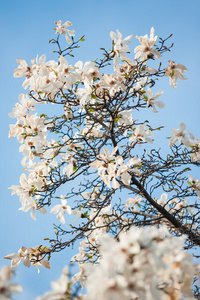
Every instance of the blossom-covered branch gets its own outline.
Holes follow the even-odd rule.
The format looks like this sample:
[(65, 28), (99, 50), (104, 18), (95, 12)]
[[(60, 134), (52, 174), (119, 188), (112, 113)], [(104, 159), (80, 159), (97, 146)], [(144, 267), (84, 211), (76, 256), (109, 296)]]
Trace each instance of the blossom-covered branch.
[[(64, 299), (72, 294), (70, 285), (78, 281), (88, 288), (88, 299), (96, 298), (96, 286), (92, 274), (93, 270), (98, 278), (110, 278), (99, 295), (106, 299), (118, 291), (121, 299), (151, 299), (180, 299), (181, 295), (191, 297), (191, 283), (196, 270), (189, 255), (180, 248), (188, 249), (200, 245), (199, 230), (200, 205), (199, 200), (199, 180), (192, 177), (192, 168), (200, 166), (200, 143), (190, 131), (185, 131), (186, 126), (182, 121), (179, 129), (172, 129), (172, 135), (165, 146), (168, 151), (167, 155), (153, 145), (158, 138), (164, 124), (157, 126), (142, 117), (141, 111), (148, 110), (155, 118), (165, 106), (163, 91), (153, 91), (158, 79), (165, 80), (165, 76), (169, 76), (171, 86), (176, 88), (178, 79), (186, 80), (182, 73), (188, 71), (186, 67), (169, 60), (169, 66), (162, 67), (156, 64), (172, 46), (166, 45), (169, 37), (158, 41), (153, 26), (149, 35), (135, 37), (141, 44), (136, 46), (132, 55), (129, 45), (133, 40), (133, 33), (124, 39), (120, 31), (110, 33), (112, 49), (108, 51), (102, 47), (102, 57), (94, 61), (70, 63), (70, 57), (75, 49), (79, 47), (84, 38), (75, 39), (75, 31), (67, 28), (73, 25), (68, 21), (63, 24), (59, 21), (56, 29), (57, 38), (49, 41), (58, 48), (55, 52), (59, 54), (58, 60), (47, 61), (46, 55), (32, 59), (30, 65), (23, 59), (17, 59), (19, 66), (14, 72), (14, 77), (24, 77), (23, 87), (30, 92), (21, 95), (10, 116), (17, 119), (16, 124), (10, 125), (9, 137), (17, 137), (20, 144), (19, 150), (23, 155), (22, 164), (24, 172), (20, 177), (20, 185), (11, 185), (10, 190), (19, 197), (22, 212), (30, 211), (31, 216), (35, 221), (38, 212), (43, 214), (47, 213), (47, 206), (51, 206), (50, 213), (55, 214), (61, 224), (55, 225), (56, 237), (49, 239), (49, 246), (22, 247), (17, 254), (11, 254), (4, 257), (11, 260), (11, 267), (16, 267), (22, 259), (25, 266), (35, 265), (50, 268), (49, 260), (52, 254), (80, 242), (79, 252), (71, 259), (79, 263), (80, 271), (70, 281), (66, 270), (57, 283), (52, 284), (53, 291), (46, 294), (41, 299)], [(143, 260), (147, 252), (153, 258), (152, 263), (145, 267)], [(68, 43), (66, 48), (62, 49), (60, 43), (63, 34)], [(159, 227), (164, 226), (167, 239), (157, 230), (155, 226)], [(135, 274), (136, 278), (126, 278), (125, 269)], [(140, 234), (148, 235), (148, 243), (137, 238)], [(107, 259), (116, 255), (116, 260), (106, 267)], [(75, 217), (67, 231), (65, 225), (69, 224), (68, 215)], [(185, 268), (191, 265), (190, 274), (187, 278)], [(137, 230), (136, 227), (149, 227), (148, 231)], [(45, 112), (41, 114), (35, 112), (38, 107)], [(66, 191), (60, 195), (60, 186)], [(47, 103), (49, 107), (47, 115), (45, 110)], [(161, 251), (162, 246), (167, 249), (165, 253)], [(98, 263), (102, 268), (91, 266)], [(169, 269), (165, 264), (166, 259), (169, 263)], [(92, 265), (87, 267), (86, 261)], [(117, 266), (116, 261), (122, 264)]]

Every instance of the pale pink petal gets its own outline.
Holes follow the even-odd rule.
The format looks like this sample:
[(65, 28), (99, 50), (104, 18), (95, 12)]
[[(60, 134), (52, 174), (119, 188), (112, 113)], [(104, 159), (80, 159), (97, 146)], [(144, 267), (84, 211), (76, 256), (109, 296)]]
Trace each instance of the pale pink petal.
[(157, 59), (160, 59), (162, 57), (161, 53), (153, 49), (151, 49), (151, 52), (155, 55)]
[(181, 132), (184, 132), (185, 128), (186, 130), (186, 125), (185, 124), (181, 122), (180, 124), (180, 128)]
[(174, 136), (170, 138), (169, 143), (170, 148), (171, 147), (175, 144), (178, 139), (176, 136)]
[[(11, 254), (10, 254), (4, 257), (6, 259), (10, 259), (10, 260), (14, 259), (19, 258), (19, 255), (15, 253)], [(189, 176), (190, 176), (190, 175), (189, 174)]]
[(51, 210), (50, 213), (55, 214), (57, 214), (60, 210), (62, 207), (62, 205), (58, 204), (59, 205), (55, 205)]
[(47, 210), (43, 207), (42, 207), (38, 209), (42, 214), (46, 214), (47, 212)]
[(40, 263), (42, 263), (40, 264), (46, 268), (50, 269), (50, 264), (48, 260), (44, 259), (42, 259)]
[[(9, 291), (11, 294), (16, 293), (21, 293), (23, 289), (22, 288), (20, 285), (16, 284), (13, 284), (9, 286)], [(8, 299), (10, 300), (10, 298), (5, 298), (5, 300)], [(4, 300), (3, 298), (2, 300)]]
[(112, 186), (114, 189), (118, 189), (120, 186), (116, 179), (117, 178), (113, 178), (112, 182)]
[(23, 264), (27, 267), (29, 268), (30, 266), (30, 261), (28, 257), (29, 256), (25, 256), (23, 259)]
[(190, 144), (190, 140), (186, 137), (183, 137), (182, 139), (182, 143), (187, 147), (189, 147), (191, 143)]
[(116, 32), (115, 34), (112, 30), (110, 33), (111, 40), (112, 39), (113, 40), (117, 39), (117, 37)]
[(57, 216), (57, 217), (60, 221), (61, 223), (65, 224), (65, 217), (64, 219), (65, 210), (62, 210)]
[(161, 101), (154, 101), (155, 105), (156, 105), (160, 108), (164, 108), (165, 106), (165, 104)]
[(121, 176), (121, 178), (122, 182), (126, 185), (130, 185), (131, 176), (128, 172), (124, 172)]
[(36, 220), (35, 209), (33, 206), (31, 209), (31, 213), (30, 214), (32, 219), (35, 220)]
[(188, 70), (184, 65), (180, 64), (176, 64), (176, 67), (182, 70), (182, 72), (186, 72)]
[(102, 166), (103, 163), (100, 161), (98, 160), (93, 162), (89, 165), (92, 167), (96, 169), (97, 169), (101, 166)]
[(67, 204), (66, 209), (68, 214), (72, 214), (72, 211), (70, 206), (68, 205)]
[(141, 163), (141, 159), (136, 157), (132, 158), (131, 158), (127, 164), (127, 166), (136, 165), (140, 165)]

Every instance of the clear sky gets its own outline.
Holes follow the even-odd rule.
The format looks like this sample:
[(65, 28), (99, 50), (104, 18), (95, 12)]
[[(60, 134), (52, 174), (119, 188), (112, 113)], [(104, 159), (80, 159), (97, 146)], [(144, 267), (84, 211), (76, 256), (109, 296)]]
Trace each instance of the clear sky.
[[(166, 55), (166, 60), (171, 59), (186, 66), (188, 70), (186, 75), (188, 79), (184, 82), (178, 80), (178, 89), (172, 89), (169, 85), (169, 79), (165, 78), (158, 86), (158, 90), (165, 90), (161, 100), (165, 102), (165, 108), (159, 112), (158, 122), (163, 122), (169, 125), (165, 133), (170, 135), (170, 128), (178, 128), (181, 121), (187, 124), (187, 129), (200, 139), (199, 121), (200, 105), (200, 98), (199, 94), (200, 80), (199, 72), (200, 66), (199, 54), (200, 50), (200, 23), (199, 18), (200, 0), (146, 0), (140, 1), (131, 0), (121, 1), (117, 0), (85, 1), (76, 0), (72, 1), (64, 0), (33, 0), (8, 0), (1, 2), (0, 12), (1, 44), (0, 50), (1, 58), (1, 70), (0, 74), (1, 90), (0, 113), (1, 111), (0, 126), (2, 136), (1, 141), (1, 182), (0, 217), (1, 226), (0, 237), (1, 242), (0, 251), (0, 268), (10, 262), (4, 260), (3, 256), (17, 251), (22, 246), (34, 246), (42, 244), (45, 237), (53, 237), (53, 223), (56, 217), (47, 215), (43, 216), (38, 215), (37, 221), (33, 221), (29, 214), (18, 210), (20, 204), (17, 196), (12, 196), (8, 187), (14, 184), (18, 185), (22, 169), (20, 161), (22, 157), (18, 149), (19, 145), (16, 139), (8, 140), (9, 124), (16, 122), (7, 115), (18, 100), (18, 94), (27, 92), (22, 89), (22, 80), (13, 78), (13, 71), (17, 67), (16, 58), (23, 58), (28, 62), (37, 55), (47, 54), (47, 60), (56, 59), (56, 55), (52, 53), (54, 47), (48, 44), (49, 39), (55, 37), (54, 22), (59, 21), (71, 21), (77, 37), (86, 34), (86, 41), (82, 43), (76, 59), (84, 61), (93, 60), (99, 55), (99, 48), (104, 47), (108, 49), (111, 47), (110, 31), (120, 30), (124, 37), (131, 34), (140, 36), (150, 32), (150, 28), (154, 26), (156, 35), (166, 37), (173, 33), (172, 39), (174, 46), (171, 53)], [(51, 270), (41, 269), (39, 276), (35, 268), (28, 269), (21, 264), (18, 268), (14, 280), (23, 286), (24, 291), (21, 295), (12, 297), (16, 300), (32, 300), (50, 289), (50, 281), (59, 278), (63, 266), (67, 265), (73, 253), (70, 249), (66, 249), (63, 253), (54, 255), (51, 261)], [(138, 44), (135, 39), (132, 50)], [(74, 59), (70, 63), (75, 63)]]

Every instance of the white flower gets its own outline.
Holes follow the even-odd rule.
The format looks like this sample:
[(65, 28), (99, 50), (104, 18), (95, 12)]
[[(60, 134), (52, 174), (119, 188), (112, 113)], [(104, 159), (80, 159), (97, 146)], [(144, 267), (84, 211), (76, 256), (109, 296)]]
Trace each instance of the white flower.
[(110, 155), (109, 150), (104, 148), (103, 150), (104, 152), (97, 156), (98, 160), (95, 161), (90, 164), (90, 166), (96, 169), (98, 169), (98, 173), (101, 178), (106, 184), (109, 188), (111, 188), (110, 181), (112, 181), (112, 187), (115, 189), (119, 188), (119, 184), (116, 179), (117, 175), (118, 177), (117, 169), (118, 165), (124, 160), (120, 157), (122, 156), (117, 156), (113, 155), (118, 151), (118, 146), (116, 146), (112, 151)]
[(180, 64), (176, 64), (171, 60), (169, 60), (170, 66), (168, 66), (165, 70), (165, 76), (169, 76), (170, 78), (170, 86), (173, 86), (171, 87), (176, 88), (177, 86), (177, 82), (176, 82), (178, 78), (184, 80), (187, 78), (181, 74), (187, 71), (187, 69), (184, 65)]
[(94, 99), (91, 98), (91, 94), (92, 96), (93, 91), (91, 87), (87, 78), (86, 78), (84, 82), (85, 87), (83, 88), (78, 88), (76, 93), (77, 97), (80, 101), (80, 105), (83, 106), (87, 103), (93, 104), (94, 103)]
[(23, 173), (20, 177), (20, 186), (14, 185), (12, 185), (9, 189), (13, 190), (12, 191), (12, 195), (17, 194), (20, 198), (25, 199), (26, 202), (30, 197), (32, 194), (34, 189), (34, 185), (32, 180), (33, 179), (29, 177), (28, 179), (27, 179), (25, 174)]
[(18, 254), (14, 253), (8, 255), (3, 258), (10, 259), (11, 261), (11, 268), (14, 268), (18, 266), (22, 259), (24, 265), (29, 268), (30, 266), (30, 258), (31, 248), (29, 248), (21, 247), (18, 252)]
[(138, 169), (130, 167), (133, 166), (137, 166), (141, 164), (141, 159), (136, 157), (134, 157), (129, 160), (127, 164), (122, 163), (119, 168), (118, 171), (118, 175), (122, 176), (121, 177), (122, 182), (126, 185), (130, 185), (131, 179), (131, 174), (128, 172), (133, 172), (140, 176), (140, 171)]
[(186, 211), (191, 214), (193, 213), (194, 209), (193, 207), (187, 207), (187, 201), (186, 199), (182, 199), (180, 200), (177, 198), (173, 199), (169, 202), (175, 204), (171, 211), (169, 212), (176, 213), (178, 212), (178, 215), (183, 215)]
[(195, 152), (191, 154), (191, 158), (193, 162), (195, 160), (200, 161), (200, 140), (196, 139), (195, 138), (195, 142), (193, 146), (192, 144), (193, 151), (195, 151)]
[(69, 205), (65, 205), (67, 204), (67, 200), (62, 198), (61, 197), (61, 202), (62, 204), (55, 205), (51, 210), (50, 213), (55, 214), (59, 213), (58, 214), (57, 216), (56, 216), (61, 223), (65, 224), (65, 220), (64, 216), (66, 211), (67, 211), (69, 215), (70, 214), (72, 213), (71, 207)]
[(124, 184), (129, 185), (130, 185), (131, 176), (128, 172), (133, 172), (138, 174), (138, 176), (140, 176), (140, 172), (137, 168), (133, 168), (130, 166), (136, 166), (141, 164), (141, 159), (140, 159), (136, 157), (130, 159), (126, 165), (123, 161), (123, 159), (119, 154), (118, 156), (114, 156), (118, 149), (117, 145), (112, 151), (110, 156), (108, 149), (103, 149), (104, 153), (101, 154), (96, 157), (100, 158), (89, 165), (94, 168), (98, 169), (98, 173), (101, 178), (106, 184), (109, 188), (111, 188), (110, 181), (112, 181), (112, 188), (116, 189), (120, 187), (119, 182), (115, 179), (119, 176), (121, 176), (121, 179)]
[(192, 188), (192, 189), (196, 190), (198, 198), (200, 199), (200, 180), (198, 180), (194, 178), (190, 175), (189, 176), (189, 180), (192, 182), (189, 183)]
[(85, 125), (86, 127), (81, 131), (81, 135), (86, 136), (89, 142), (93, 140), (94, 137), (101, 137), (105, 134), (103, 133), (105, 132), (101, 131), (102, 125), (97, 123), (93, 123), (95, 122), (89, 118), (91, 117), (86, 117), (85, 121)]
[(143, 90), (143, 86), (144, 87), (146, 83), (148, 78), (147, 77), (143, 77), (139, 79), (138, 79), (135, 84), (135, 86), (134, 86), (129, 90), (129, 94), (134, 93), (137, 91), (141, 90), (139, 89)]
[(107, 169), (107, 174), (109, 174), (103, 177), (102, 176), (102, 180), (106, 183), (109, 188), (111, 188), (110, 181), (112, 182), (112, 188), (117, 189), (120, 187), (119, 183), (117, 182), (116, 177), (118, 176), (117, 171), (117, 167), (118, 165), (113, 163), (109, 163)]
[[(170, 138), (169, 143), (170, 147), (171, 147), (178, 141), (180, 142), (178, 143), (182, 143), (187, 147), (191, 146), (189, 145), (194, 145), (194, 142), (191, 140), (194, 140), (194, 138), (193, 134), (188, 131), (185, 131), (186, 126), (185, 124), (181, 122), (180, 125), (180, 129), (172, 129), (172, 135), (174, 135)], [(190, 138), (186, 137), (187, 134), (191, 135), (190, 136)]]
[(169, 210), (169, 206), (167, 204), (167, 197), (168, 197), (167, 193), (163, 193), (160, 198), (160, 199), (157, 200), (157, 203), (162, 206), (167, 210)]
[[(92, 61), (88, 61), (90, 62), (85, 62), (84, 67), (82, 62), (77, 62), (79, 63), (75, 64), (75, 67), (78, 67), (79, 71), (81, 73), (82, 79), (81, 79), (85, 84), (85, 80), (87, 80), (88, 84), (92, 85), (93, 83), (94, 78), (102, 78), (102, 76), (98, 67), (96, 67), (94, 62)], [(82, 68), (82, 72), (81, 70)]]
[(132, 132), (131, 137), (129, 139), (130, 143), (132, 143), (136, 142), (140, 144), (142, 143), (140, 142), (147, 142), (152, 144), (153, 142), (153, 140), (149, 138), (149, 137), (153, 136), (153, 132), (150, 130), (146, 130), (146, 125), (142, 124), (141, 124), (138, 126), (133, 128), (131, 132)]
[(158, 60), (159, 59), (161, 58), (161, 53), (156, 50), (151, 48), (154, 46), (157, 39), (157, 36), (154, 37), (154, 28), (152, 27), (150, 32), (150, 36), (149, 38), (147, 34), (144, 36), (139, 36), (141, 37), (136, 36), (136, 37), (140, 42), (142, 45), (137, 46), (134, 51), (134, 53), (136, 53), (135, 57), (136, 61), (137, 59), (144, 60), (151, 58), (154, 58), (154, 54)]
[(155, 113), (157, 113), (158, 112), (155, 107), (155, 105), (159, 107), (159, 108), (163, 108), (165, 106), (163, 102), (155, 100), (156, 99), (164, 93), (164, 91), (161, 91), (157, 92), (153, 97), (153, 93), (152, 91), (148, 86), (146, 93), (145, 92), (144, 99), (146, 95), (147, 99), (148, 97), (147, 101), (147, 105), (148, 107), (152, 107), (152, 111)]
[(40, 273), (39, 266), (42, 266), (48, 269), (50, 269), (50, 265), (49, 261), (44, 258), (44, 253), (49, 253), (49, 249), (47, 247), (40, 245), (41, 246), (37, 246), (34, 248), (30, 248), (31, 250), (31, 260), (32, 266), (36, 266), (38, 270), (38, 273)]
[(68, 35), (71, 36), (75, 36), (75, 30), (71, 30), (67, 29), (66, 28), (73, 25), (72, 24), (70, 21), (66, 21), (62, 26), (61, 23), (62, 23), (61, 20), (57, 22), (54, 23), (58, 26), (56, 29), (56, 33), (60, 34), (64, 34), (66, 39), (69, 44), (71, 43), (71, 41), (68, 36)]
[(95, 160), (97, 161), (91, 163), (90, 166), (94, 168), (97, 168), (103, 164), (100, 160), (102, 160), (107, 163), (115, 159), (115, 155), (114, 155), (118, 150), (118, 146), (117, 146), (112, 150), (111, 154), (110, 154), (108, 149), (103, 148), (104, 153), (99, 154), (97, 157), (99, 160)]
[(105, 74), (101, 81), (98, 82), (98, 87), (99, 85), (101, 89), (104, 89), (108, 90), (110, 97), (112, 97), (119, 91), (125, 91), (126, 89), (126, 88), (123, 82), (124, 82), (124, 77), (123, 77), (118, 74), (114, 73), (110, 75), (109, 74)]
[(140, 203), (142, 200), (143, 199), (139, 196), (134, 197), (136, 198), (128, 198), (126, 201), (126, 206), (125, 210), (127, 211), (129, 206), (132, 205), (131, 210), (132, 208), (134, 212), (135, 211), (137, 210), (135, 206), (136, 206), (136, 204)]
[(125, 126), (127, 125), (131, 125), (135, 122), (134, 121), (132, 117), (132, 110), (133, 109), (129, 110), (120, 111), (118, 115), (118, 124), (121, 125)]
[(130, 35), (128, 36), (124, 39), (122, 39), (122, 35), (120, 31), (119, 33), (119, 30), (117, 30), (117, 34), (112, 31), (110, 32), (110, 36), (113, 41), (114, 58), (113, 61), (114, 65), (117, 65), (118, 63), (118, 59), (119, 57), (123, 60), (127, 61), (130, 65), (133, 65), (133, 62), (124, 54), (131, 51), (128, 46), (128, 44), (132, 41), (130, 41), (133, 37), (133, 35)]
[(119, 64), (119, 66), (117, 65), (114, 66), (114, 70), (120, 75), (123, 75), (128, 74), (133, 70), (133, 66), (137, 64), (131, 61), (132, 62), (131, 64), (126, 62), (122, 64)]
[(30, 208), (31, 210), (31, 211), (30, 215), (33, 220), (36, 220), (35, 210), (37, 210), (41, 212), (42, 214), (46, 214), (47, 212), (45, 208), (43, 207), (38, 206), (38, 204), (31, 198), (33, 197), (29, 197), (28, 201), (29, 202), (24, 205), (22, 205), (22, 207), (18, 210), (21, 210), (25, 212), (27, 212)]
[(66, 161), (66, 159), (68, 163), (63, 169), (63, 174), (67, 173), (66, 174), (66, 176), (69, 177), (75, 172), (77, 168), (76, 165), (76, 161), (67, 151), (66, 156), (67, 157), (65, 157), (61, 160)]
[(31, 64), (30, 67), (29, 67), (24, 59), (18, 59), (16, 60), (19, 65), (17, 69), (14, 72), (14, 77), (21, 77), (25, 76), (25, 77), (29, 78), (33, 75), (32, 74), (33, 69), (32, 69), (34, 65), (34, 59), (31, 60)]
[(33, 107), (38, 103), (32, 99), (29, 98), (29, 94), (26, 94), (26, 98), (24, 94), (20, 94), (19, 97), (19, 101), (20, 99), (21, 105), (20, 103), (16, 103), (14, 108), (11, 110), (13, 110), (12, 113), (7, 114), (12, 118), (17, 118), (17, 120), (23, 122), (26, 115), (27, 110), (37, 110)]

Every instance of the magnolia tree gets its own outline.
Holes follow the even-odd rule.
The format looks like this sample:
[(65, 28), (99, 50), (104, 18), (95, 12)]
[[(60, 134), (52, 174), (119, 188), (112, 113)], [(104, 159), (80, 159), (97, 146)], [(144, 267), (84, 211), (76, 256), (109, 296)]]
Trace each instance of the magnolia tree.
[[(168, 44), (170, 36), (164, 39), (155, 37), (153, 26), (150, 31), (150, 36), (135, 36), (139, 42), (132, 55), (128, 46), (134, 35), (123, 38), (121, 32), (111, 32), (112, 50), (102, 49), (102, 58), (87, 62), (79, 61), (71, 66), (68, 61), (85, 37), (75, 39), (75, 31), (68, 28), (73, 25), (68, 21), (63, 24), (59, 20), (56, 24), (56, 38), (49, 41), (56, 46), (59, 61), (46, 61), (45, 55), (32, 59), (30, 65), (23, 59), (17, 59), (19, 66), (14, 72), (14, 77), (24, 77), (23, 88), (30, 91), (26, 94), (19, 94), (19, 100), (9, 117), (18, 119), (16, 124), (10, 125), (9, 138), (16, 137), (20, 145), (19, 150), (24, 156), (21, 163), (25, 172), (20, 177), (20, 185), (11, 185), (12, 194), (19, 196), (22, 212), (30, 212), (31, 218), (36, 219), (37, 214), (47, 214), (46, 208), (51, 206), (50, 213), (56, 215), (57, 223), (54, 238), (45, 239), (44, 245), (23, 245), (17, 253), (9, 254), (5, 258), (11, 260), (11, 269), (17, 267), (21, 261), (27, 267), (33, 266), (50, 268), (50, 259), (52, 255), (74, 244), (79, 245), (79, 252), (72, 257), (71, 262), (78, 262), (79, 272), (72, 276), (65, 266), (59, 281), (51, 283), (53, 289), (36, 300), (96, 299), (116, 300), (152, 299), (157, 300), (192, 299), (200, 297), (198, 285), (198, 266), (192, 257), (191, 253), (198, 258), (200, 220), (200, 180), (193, 178), (191, 173), (195, 166), (200, 166), (200, 140), (196, 139), (191, 132), (185, 130), (187, 125), (180, 123), (180, 129), (173, 129), (164, 151), (154, 146), (163, 128), (162, 124), (158, 127), (144, 117), (140, 112), (148, 110), (155, 118), (164, 105), (160, 99), (163, 91), (153, 93), (154, 85), (167, 76), (171, 87), (176, 88), (178, 79), (184, 80), (185, 66), (171, 61), (163, 68), (160, 61), (166, 52), (172, 48), (173, 44)], [(18, 285), (14, 288), (9, 282), (11, 270), (3, 269), (0, 279), (0, 291), (1, 299), (10, 299), (10, 294), (21, 290)], [(41, 106), (43, 113), (39, 115), (34, 111)], [(69, 215), (74, 215), (74, 221), (69, 225)], [(65, 192), (61, 196), (59, 191), (61, 186)], [(66, 39), (64, 48), (61, 39)], [(66, 222), (69, 226), (70, 230), (66, 229)]]

